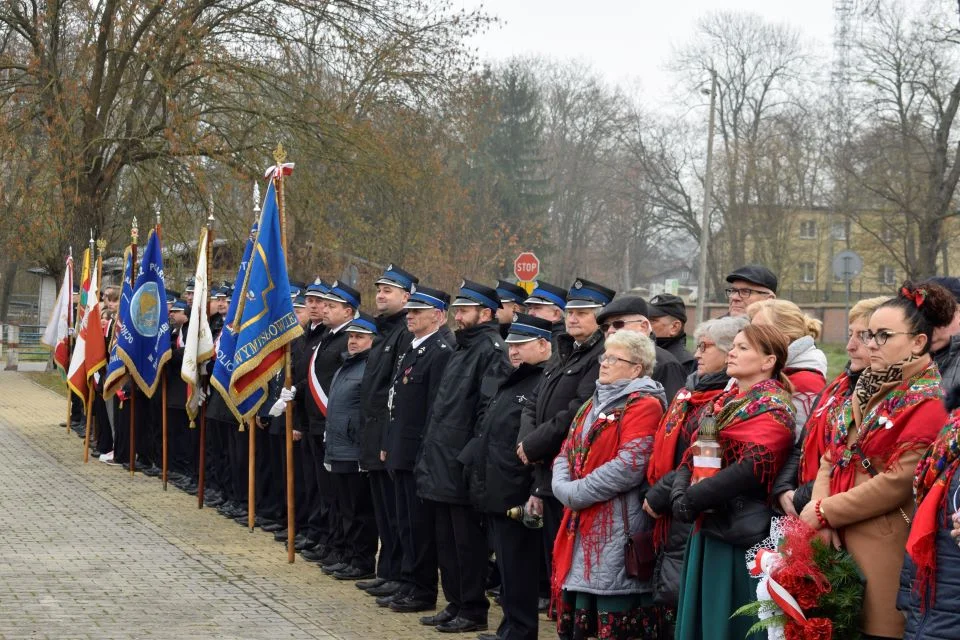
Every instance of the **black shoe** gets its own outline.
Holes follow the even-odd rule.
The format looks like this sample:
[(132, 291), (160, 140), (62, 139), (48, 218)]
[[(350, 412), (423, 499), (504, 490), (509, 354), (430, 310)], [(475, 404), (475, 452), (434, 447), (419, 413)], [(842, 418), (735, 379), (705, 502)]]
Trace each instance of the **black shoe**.
[(214, 490), (205, 490), (204, 495), (204, 505), (214, 508), (222, 506), (226, 501), (221, 492)]
[(367, 591), (371, 589), (377, 588), (387, 583), (387, 581), (378, 577), (368, 580), (362, 580), (355, 583), (355, 586), (359, 589), (363, 591)]
[(420, 612), (434, 610), (436, 606), (436, 602), (431, 600), (424, 600), (411, 596), (407, 596), (396, 599), (389, 604), (390, 609), (395, 612), (403, 613)]
[(366, 590), (367, 594), (378, 598), (395, 595), (403, 588), (403, 584), (397, 581), (387, 581), (377, 587), (370, 588)]
[(350, 567), (348, 564), (343, 562), (338, 562), (337, 564), (331, 564), (321, 565), (321, 570), (324, 574), (328, 575), (332, 575), (337, 572), (342, 571)]
[(221, 504), (217, 509), (218, 513), (223, 516), (232, 518), (237, 516), (241, 507), (239, 504), (231, 500), (228, 500)]
[(325, 548), (327, 552), (320, 558), (320, 564), (325, 566), (329, 565), (337, 564), (345, 561), (342, 556), (338, 551), (329, 548)]
[(273, 521), (265, 520), (262, 524), (261, 529), (266, 532), (271, 533), (280, 531), (286, 529), (286, 524), (278, 521)]
[(311, 548), (317, 545), (317, 541), (309, 538), (300, 539), (299, 534), (294, 540), (294, 548), (298, 551), (302, 551), (306, 549)]
[(333, 573), (333, 577), (338, 580), (353, 580), (366, 579), (374, 577), (375, 573), (372, 569), (364, 569), (354, 566), (348, 566), (346, 569)]
[(438, 632), (447, 633), (460, 633), (480, 631), (484, 631), (488, 629), (488, 625), (486, 621), (481, 622), (473, 621), (458, 616), (451, 621), (441, 624), (436, 625), (435, 628)]
[(500, 640), (500, 637), (495, 634), (486, 633), (482, 633), (477, 636), (477, 640)]
[(274, 533), (274, 540), (278, 542), (286, 543), (288, 539), (288, 533), (286, 528), (281, 530)]
[(151, 477), (157, 477), (162, 475), (162, 469), (156, 465), (152, 465), (147, 467), (143, 470), (144, 475)]
[[(249, 522), (248, 517), (248, 513), (244, 513), (234, 518), (235, 522), (244, 526), (248, 526)], [(254, 516), (254, 527), (259, 527), (261, 523), (259, 516)]]
[(539, 597), (538, 600), (538, 612), (542, 613), (548, 611), (550, 604), (550, 598)]
[(98, 458), (102, 454), (99, 450), (95, 448), (91, 448), (89, 451), (89, 456), (92, 458)]
[(383, 607), (391, 607), (394, 602), (406, 599), (409, 595), (405, 589), (400, 589), (391, 594), (379, 597), (377, 597), (375, 601), (378, 606)]
[(427, 626), (436, 626), (442, 624), (449, 623), (458, 617), (456, 615), (446, 609), (444, 609), (435, 615), (423, 617), (420, 618), (420, 624)]
[[(142, 466), (139, 462), (135, 462), (134, 469), (136, 471), (143, 472), (145, 467)], [(129, 471), (130, 467), (129, 462), (124, 462), (122, 466), (125, 470)]]
[(300, 552), (301, 557), (308, 562), (320, 563), (325, 555), (326, 549), (319, 545), (317, 547), (306, 549)]

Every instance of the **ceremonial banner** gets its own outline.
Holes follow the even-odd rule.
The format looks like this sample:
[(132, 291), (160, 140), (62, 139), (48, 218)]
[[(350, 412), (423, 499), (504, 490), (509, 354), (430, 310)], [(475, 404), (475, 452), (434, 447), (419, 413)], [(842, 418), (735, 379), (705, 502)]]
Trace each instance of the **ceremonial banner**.
[(238, 301), (236, 343), (233, 359), (234, 368), (230, 380), (230, 394), (235, 404), (239, 406), (254, 395), (260, 396), (259, 401), (240, 415), (245, 420), (254, 414), (265, 397), (268, 382), (283, 365), (284, 346), (303, 333), (293, 309), (284, 250), (282, 245), (279, 213), (275, 184), (271, 181), (268, 187), (261, 215), (259, 229), (242, 289), (236, 297)]
[[(251, 406), (258, 406), (265, 398), (265, 393), (255, 394), (249, 398), (240, 406), (235, 405), (229, 393), (230, 381), (234, 367), (233, 360), (236, 344), (235, 320), (239, 306), (239, 296), (234, 295), (231, 299), (222, 329), (215, 343), (216, 359), (211, 377), (211, 383), (219, 392), (225, 403), (238, 420), (242, 423), (242, 415), (248, 412)], [(250, 231), (235, 281), (240, 284), (245, 280), (259, 226), (259, 221), (255, 221)]]
[(76, 311), (75, 324), (75, 334), (77, 333), (87, 308), (91, 281), (90, 267), (91, 265), (91, 249), (87, 248), (84, 252), (81, 267), (81, 283), (79, 293), (79, 299)]
[(201, 375), (200, 366), (215, 355), (214, 346), (208, 320), (207, 252), (208, 230), (204, 228), (201, 234), (198, 250), (198, 257), (194, 280), (195, 284), (192, 308), (187, 328), (187, 335), (180, 375), (183, 381), (187, 383), (187, 394), (186, 410), (192, 426), (199, 412), (199, 391)]
[(73, 278), (73, 257), (67, 257), (63, 281), (50, 319), (42, 337), (41, 342), (53, 351), (54, 362), (62, 374), (66, 375), (70, 363), (69, 344), (69, 333), (72, 328), (73, 304), (72, 300)]
[(117, 349), (117, 336), (122, 325), (121, 317), (129, 317), (130, 302), (133, 296), (133, 275), (134, 267), (132, 246), (127, 246), (124, 255), (124, 270), (119, 300), (118, 315), (115, 319), (114, 331), (109, 346), (109, 357), (103, 391), (104, 400), (113, 396), (126, 381), (128, 374), (126, 366)]
[(130, 375), (147, 397), (153, 397), (161, 378), (162, 367), (171, 356), (170, 333), (160, 240), (155, 231), (151, 229), (126, 315), (121, 308), (120, 322), (116, 332), (117, 350)]
[(88, 383), (89, 378), (106, 364), (106, 347), (100, 320), (99, 287), (98, 277), (100, 270), (100, 258), (97, 258), (97, 268), (92, 270), (88, 285), (87, 305), (77, 333), (77, 337), (67, 376), (69, 387), (86, 402), (89, 388)]

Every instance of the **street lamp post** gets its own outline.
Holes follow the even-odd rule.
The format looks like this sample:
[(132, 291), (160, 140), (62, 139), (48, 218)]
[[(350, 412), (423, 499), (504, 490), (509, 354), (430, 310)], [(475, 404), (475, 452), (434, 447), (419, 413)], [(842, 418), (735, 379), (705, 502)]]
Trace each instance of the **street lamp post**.
[(700, 253), (697, 281), (697, 300), (695, 316), (698, 324), (704, 320), (706, 290), (707, 285), (706, 280), (707, 258), (710, 230), (710, 201), (712, 189), (713, 175), (712, 167), (715, 120), (715, 107), (717, 88), (717, 78), (716, 71), (711, 69), (710, 107), (708, 131), (707, 154), (704, 182), (704, 190), (699, 249)]

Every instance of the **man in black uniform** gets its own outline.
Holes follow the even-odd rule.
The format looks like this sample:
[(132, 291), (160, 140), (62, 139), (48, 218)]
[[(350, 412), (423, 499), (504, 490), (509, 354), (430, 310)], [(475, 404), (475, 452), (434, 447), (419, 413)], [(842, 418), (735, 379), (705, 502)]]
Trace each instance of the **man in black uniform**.
[(524, 304), (529, 315), (551, 321), (554, 346), (554, 351), (557, 343), (557, 337), (566, 331), (564, 320), (564, 312), (566, 307), (567, 293), (564, 289), (543, 281), (538, 281), (534, 289)]
[(489, 603), (484, 593), (486, 562), (486, 543), (479, 514), (471, 507), (462, 464), (457, 458), (474, 434), (482, 394), (481, 383), (494, 384), (498, 375), (505, 378), (510, 369), (505, 347), (500, 336), (495, 314), (500, 305), (496, 291), (479, 283), (464, 281), (454, 302), (457, 344), (441, 380), (415, 469), (418, 496), (434, 505), (436, 524), (437, 552), (443, 590), (449, 605), (438, 614), (421, 619), (422, 624), (436, 627), (441, 632), (481, 631), (486, 629)]
[(404, 354), (412, 337), (406, 326), (406, 313), (403, 306), (409, 301), (411, 288), (419, 282), (418, 278), (391, 263), (376, 282), (377, 331), (381, 337), (371, 348), (361, 384), (361, 418), (359, 432), (361, 446), (360, 465), (368, 474), (380, 546), (375, 579), (359, 581), (356, 586), (364, 590), (374, 589), (370, 595), (387, 596), (395, 592), (400, 586), (401, 551), (397, 524), (396, 499), (393, 482), (380, 457), (385, 432), (389, 418), (387, 400), (392, 384), (398, 358)]
[(667, 351), (677, 359), (683, 367), (687, 375), (693, 373), (698, 367), (693, 355), (686, 348), (686, 336), (684, 327), (687, 320), (686, 311), (686, 305), (681, 297), (669, 294), (661, 294), (651, 298), (648, 304), (648, 317), (651, 323), (652, 330), (656, 337), (656, 345)]
[(524, 510), (530, 494), (533, 470), (521, 462), (513, 453), (520, 427), (522, 410), (542, 379), (544, 365), (551, 355), (551, 322), (523, 314), (516, 314), (506, 338), (511, 365), (516, 367), (505, 380), (498, 375), (492, 383), (497, 392), (485, 404), (478, 422), (477, 435), (465, 451), (471, 501), (484, 516), (491, 545), (494, 551), (501, 578), (500, 601), (503, 611), (503, 619), (495, 634), (480, 634), (482, 640), (505, 638), (513, 640), (536, 640), (538, 632), (538, 570), (540, 562), (541, 532), (507, 516), (508, 510), (518, 507)]
[(191, 478), (195, 465), (192, 456), (195, 449), (193, 440), (197, 430), (189, 428), (189, 419), (186, 411), (187, 387), (181, 376), (181, 371), (188, 324), (188, 308), (184, 301), (175, 301), (170, 307), (171, 343), (171, 357), (166, 366), (167, 388), (169, 464), (169, 480), (176, 486), (188, 491), (195, 488)]
[[(640, 296), (620, 296), (604, 308), (597, 318), (606, 337), (622, 329), (637, 331), (649, 336), (652, 331), (651, 324), (648, 318), (648, 305)], [(659, 346), (655, 346), (656, 362), (651, 378), (663, 385), (668, 404), (685, 383), (687, 375), (682, 365), (672, 354)]]
[(551, 575), (553, 542), (559, 528), (563, 507), (552, 495), (552, 464), (561, 447), (576, 413), (586, 400), (592, 396), (599, 373), (599, 357), (603, 352), (603, 335), (598, 326), (596, 314), (613, 299), (615, 292), (601, 285), (582, 279), (577, 279), (566, 296), (566, 332), (557, 337), (554, 351), (545, 368), (542, 381), (523, 410), (516, 450), (518, 458), (525, 464), (534, 464), (534, 477), (527, 506), (531, 513), (541, 513), (543, 518), (542, 547), (546, 580)]
[(498, 280), (496, 290), (501, 304), (501, 308), (497, 309), (496, 314), (497, 320), (500, 326), (500, 332), (502, 337), (506, 338), (508, 329), (515, 315), (525, 311), (524, 304), (527, 297), (526, 291), (519, 286), (509, 281), (503, 280)]
[(453, 349), (443, 338), (440, 328), (445, 325), (449, 296), (444, 291), (416, 285), (406, 304), (405, 324), (409, 337), (391, 376), (388, 392), (388, 423), (383, 435), (380, 457), (393, 480), (394, 500), (400, 555), (399, 577), (367, 592), (374, 595), (381, 593), (376, 602), (398, 612), (413, 612), (434, 609), (437, 597), (437, 565), (434, 516), (431, 505), (418, 498), (413, 470), (437, 391)]
[(309, 432), (303, 436), (305, 482), (317, 488), (318, 505), (310, 515), (308, 526), (316, 541), (315, 549), (322, 567), (326, 569), (341, 564), (345, 550), (345, 541), (338, 536), (339, 529), (332, 524), (336, 517), (332, 485), (328, 470), (324, 467), (324, 435), (326, 420), (326, 402), (333, 376), (342, 363), (342, 355), (347, 349), (347, 334), (344, 330), (354, 318), (361, 302), (360, 293), (344, 283), (335, 280), (328, 293), (322, 296), (325, 305), (324, 322), (328, 330), (321, 339), (307, 366), (307, 384), (297, 393), (298, 399), (305, 405)]

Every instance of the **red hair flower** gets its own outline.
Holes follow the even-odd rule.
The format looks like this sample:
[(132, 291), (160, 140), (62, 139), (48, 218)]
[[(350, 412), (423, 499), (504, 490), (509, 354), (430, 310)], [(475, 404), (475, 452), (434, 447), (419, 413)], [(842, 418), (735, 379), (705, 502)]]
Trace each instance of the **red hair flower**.
[(904, 297), (914, 302), (915, 306), (919, 309), (922, 305), (925, 299), (927, 293), (925, 289), (921, 288), (915, 290), (911, 292), (907, 287), (901, 287), (900, 294)]

